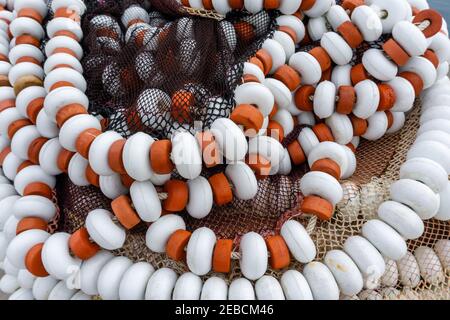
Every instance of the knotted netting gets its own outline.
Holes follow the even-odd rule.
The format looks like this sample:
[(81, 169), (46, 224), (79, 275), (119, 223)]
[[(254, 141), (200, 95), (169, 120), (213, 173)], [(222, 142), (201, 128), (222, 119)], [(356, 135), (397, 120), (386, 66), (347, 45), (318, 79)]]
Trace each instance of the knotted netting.
[[(150, 5), (145, 1), (91, 1), (82, 23), (85, 36), (83, 43), (85, 54), (83, 61), (84, 72), (88, 85), (87, 94), (90, 100), (89, 113), (104, 116), (108, 128), (128, 137), (137, 132), (145, 132), (159, 139), (168, 138), (180, 127), (193, 133), (206, 129), (216, 119), (229, 116), (234, 107), (233, 94), (235, 87), (242, 83), (243, 63), (256, 53), (277, 28), (276, 21), (277, 13), (263, 11), (255, 15), (234, 12), (225, 18), (208, 11), (187, 10), (172, 0), (153, 0)], [(400, 166), (405, 160), (407, 151), (414, 141), (419, 124), (420, 100), (409, 114), (404, 128), (398, 133), (374, 142), (363, 142), (357, 151), (358, 169), (350, 179), (343, 182), (345, 198), (330, 221), (322, 222), (313, 217), (304, 215), (298, 207), (301, 202), (300, 179), (309, 169), (306, 165), (294, 169), (290, 175), (274, 175), (258, 181), (258, 195), (252, 200), (244, 201), (236, 199), (226, 206), (215, 206), (206, 218), (199, 220), (181, 212), (189, 231), (203, 226), (212, 229), (218, 237), (234, 239), (236, 259), (238, 255), (239, 238), (251, 230), (265, 236), (278, 233), (283, 223), (292, 217), (303, 223), (317, 246), (318, 259), (322, 259), (327, 251), (340, 248), (348, 237), (359, 234), (362, 224), (375, 216), (379, 205), (389, 198), (389, 185), (397, 179)], [(95, 187), (77, 187), (66, 177), (59, 177), (57, 197), (60, 210), (58, 229), (73, 232), (83, 225), (88, 212), (97, 208), (110, 209), (110, 202)], [(366, 293), (368, 298), (402, 299), (449, 299), (450, 270), (444, 270), (434, 284), (419, 278), (409, 287), (389, 280), (392, 271), (388, 268), (381, 286), (375, 291)], [(174, 262), (165, 255), (151, 252), (145, 244), (146, 223), (129, 232), (125, 246), (115, 253), (130, 257), (134, 261), (148, 261), (157, 268), (170, 267), (181, 273), (188, 271), (184, 262)], [(131, 32), (120, 22), (124, 10), (135, 2), (149, 11), (151, 31), (143, 38), (138, 27)], [(439, 239), (448, 239), (450, 223), (432, 219), (425, 222), (425, 234), (419, 239), (408, 242), (410, 252), (422, 245), (432, 247)], [(240, 276), (239, 263), (235, 259), (228, 281)], [(224, 169), (224, 165), (211, 169), (204, 168), (202, 175), (206, 177)], [(418, 277), (413, 265), (409, 272), (406, 260), (403, 277)], [(368, 48), (358, 48), (352, 64), (360, 63), (362, 52)], [(316, 44), (310, 43), (296, 49), (308, 52)], [(302, 265), (293, 262), (292, 266), (301, 271)], [(380, 43), (369, 43), (369, 47), (378, 47)], [(271, 271), (277, 278), (282, 274), (277, 271)]]

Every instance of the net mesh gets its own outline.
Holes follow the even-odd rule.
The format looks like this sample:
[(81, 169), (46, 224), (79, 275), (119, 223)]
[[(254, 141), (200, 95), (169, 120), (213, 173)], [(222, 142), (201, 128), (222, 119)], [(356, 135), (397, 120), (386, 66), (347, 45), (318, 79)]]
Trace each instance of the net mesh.
[(234, 13), (225, 20), (212, 19), (200, 13), (198, 17), (190, 15), (174, 1), (153, 1), (151, 14), (150, 27), (138, 27), (128, 32), (121, 22), (121, 15), (131, 2), (106, 1), (102, 4), (92, 5), (84, 20), (83, 29), (85, 34), (84, 45), (86, 55), (83, 64), (89, 87), (87, 93), (91, 101), (90, 112), (103, 115), (110, 120), (109, 127), (127, 137), (137, 132), (146, 132), (157, 138), (169, 137), (176, 129), (183, 128), (192, 131), (207, 127), (217, 118), (228, 117), (233, 106), (233, 90), (241, 81), (243, 64), (249, 56), (253, 55), (275, 28), (274, 18), (266, 12), (250, 16), (243, 13)]
[[(134, 3), (146, 6), (142, 1), (113, 1), (91, 2), (83, 22), (85, 34), (84, 47), (86, 53), (83, 63), (88, 85), (88, 95), (91, 101), (90, 113), (103, 115), (109, 121), (108, 126), (126, 137), (143, 130), (156, 138), (164, 138), (180, 127), (190, 130), (199, 129), (193, 124), (199, 120), (205, 128), (218, 117), (227, 117), (233, 107), (232, 92), (241, 80), (243, 62), (253, 55), (275, 28), (274, 16), (264, 13), (253, 16), (235, 12), (222, 22), (219, 16), (211, 12), (184, 10), (174, 1), (152, 1), (151, 22), (157, 29), (153, 34), (140, 42), (126, 40), (126, 30), (119, 20), (124, 9)], [(318, 253), (317, 259), (322, 259), (327, 251), (340, 248), (348, 237), (359, 233), (364, 222), (375, 217), (378, 205), (389, 197), (389, 184), (397, 179), (400, 166), (404, 161), (408, 149), (414, 140), (419, 123), (420, 107), (419, 102), (408, 116), (405, 126), (400, 133), (388, 136), (376, 142), (363, 141), (357, 152), (358, 168), (354, 176), (343, 183), (345, 198), (339, 205), (333, 218), (326, 223), (301, 213), (298, 206), (302, 199), (299, 182), (307, 167), (296, 168), (289, 176), (274, 176), (259, 181), (259, 192), (255, 199), (248, 201), (235, 200), (225, 207), (214, 207), (210, 215), (200, 221), (183, 212), (188, 231), (205, 226), (214, 230), (218, 238), (234, 239), (235, 245), (234, 257), (238, 258), (239, 237), (251, 230), (265, 236), (278, 233), (281, 226), (287, 219), (296, 219), (304, 224), (316, 244)], [(387, 260), (387, 270), (378, 289), (365, 291), (359, 295), (361, 299), (450, 299), (449, 286), (450, 270), (443, 270), (431, 259), (427, 260), (430, 269), (442, 274), (431, 284), (417, 274), (417, 262), (410, 257), (397, 265)], [(57, 196), (61, 211), (57, 223), (61, 231), (72, 232), (82, 226), (89, 211), (98, 208), (110, 209), (110, 202), (94, 187), (75, 187), (65, 175), (58, 178)], [(174, 262), (165, 255), (152, 252), (145, 245), (145, 235), (148, 225), (143, 223), (127, 234), (126, 245), (115, 254), (128, 256), (134, 261), (147, 261), (157, 268), (170, 267), (180, 273), (188, 271), (185, 264)], [(410, 253), (420, 246), (433, 247), (439, 239), (449, 239), (449, 222), (431, 220), (425, 222), (425, 233), (420, 239), (408, 242)], [(229, 281), (242, 276), (237, 259), (234, 259), (232, 272), (224, 277)], [(180, 91), (185, 92), (178, 97), (183, 108), (173, 109), (173, 96)], [(294, 261), (290, 267), (301, 271), (303, 266)], [(228, 34), (236, 34), (236, 41), (230, 43)], [(279, 278), (283, 272), (270, 270), (271, 274)], [(398, 278), (413, 280), (410, 285), (405, 285), (406, 281), (398, 281)], [(139, 38), (139, 34), (131, 34), (130, 38)], [(204, 171), (206, 177), (215, 171)], [(111, 29), (118, 35), (111, 38)], [(356, 297), (341, 297), (348, 300)]]

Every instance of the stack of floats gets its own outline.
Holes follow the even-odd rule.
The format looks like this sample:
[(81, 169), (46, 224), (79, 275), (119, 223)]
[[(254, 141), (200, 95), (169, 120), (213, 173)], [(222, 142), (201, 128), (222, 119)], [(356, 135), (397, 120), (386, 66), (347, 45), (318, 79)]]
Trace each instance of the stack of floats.
[[(166, 140), (157, 140), (141, 131), (125, 140), (118, 132), (106, 131), (103, 120), (88, 113), (89, 100), (85, 94), (87, 86), (80, 61), (83, 57), (81, 19), (87, 8), (81, 0), (54, 0), (49, 4), (54, 16), (43, 29), (42, 23), (48, 14), (49, 7), (45, 0), (0, 1), (0, 183), (0, 258), (5, 275), (0, 281), (0, 289), (11, 295), (9, 299), (91, 299), (98, 296), (104, 299), (261, 299), (336, 299), (354, 296), (377, 286), (388, 268), (407, 259), (415, 262), (421, 277), (431, 282), (449, 269), (450, 240), (440, 240), (433, 248), (420, 247), (409, 253), (405, 241), (422, 237), (425, 221), (432, 218), (446, 221), (450, 219), (450, 83), (448, 78), (450, 47), (445, 21), (423, 1), (346, 0), (337, 6), (333, 0), (227, 1), (179, 1), (185, 6), (216, 11), (222, 15), (234, 9), (257, 13), (264, 10), (279, 10), (278, 29), (245, 64), (241, 84), (235, 90), (236, 106), (229, 118), (216, 119), (207, 131), (194, 133), (184, 130), (173, 131)], [(258, 191), (257, 179), (276, 174), (288, 175), (294, 166), (308, 163), (311, 170), (301, 178), (302, 212), (328, 221), (344, 195), (339, 180), (350, 178), (356, 169), (356, 153), (360, 138), (375, 140), (402, 129), (406, 114), (420, 95), (423, 105), (418, 135), (400, 171), (400, 179), (391, 185), (390, 199), (378, 207), (377, 218), (363, 224), (360, 235), (348, 238), (341, 249), (329, 251), (321, 262), (316, 260), (316, 245), (300, 222), (293, 220), (286, 221), (277, 235), (264, 238), (253, 231), (242, 236), (239, 247), (238, 261), (243, 277), (228, 283), (217, 274), (230, 273), (234, 250), (232, 239), (219, 239), (211, 229), (205, 227), (188, 231), (180, 212), (185, 211), (198, 220), (208, 215), (213, 205), (224, 206), (236, 198), (246, 200), (254, 198)], [(84, 226), (72, 234), (48, 231), (48, 223), (56, 217), (57, 209), (53, 200), (56, 176), (66, 173), (76, 186), (96, 185), (111, 201), (112, 212), (100, 208), (88, 213)], [(170, 268), (157, 269), (147, 262), (134, 263), (126, 257), (112, 255), (125, 244), (127, 232), (143, 221), (150, 224), (146, 236), (146, 244), (151, 251), (161, 253), (176, 261), (185, 261), (190, 272), (179, 275)], [(154, 31), (148, 24), (150, 17), (144, 8), (134, 5), (124, 12), (122, 23), (142, 40)], [(373, 41), (382, 41), (380, 48), (365, 50), (360, 64), (351, 65), (355, 48)], [(207, 178), (201, 176), (203, 166), (216, 166), (219, 156), (229, 163), (224, 171)], [(280, 141), (294, 130), (295, 124), (302, 125), (298, 138), (285, 147)], [(298, 50), (306, 37), (321, 44), (306, 52)], [(174, 95), (172, 117), (184, 110)], [(303, 265), (302, 273), (289, 267), (292, 259)], [(279, 279), (267, 274), (269, 268), (283, 271)], [(93, 17), (90, 28), (106, 28)], [(425, 261), (431, 259), (438, 270), (429, 270)], [(42, 41), (48, 37), (43, 54), (40, 49)], [(307, 27), (302, 22), (302, 16), (309, 16)], [(175, 170), (182, 179), (171, 178)], [(240, 24), (235, 33), (248, 27)], [(159, 193), (154, 186), (162, 186), (164, 191)]]

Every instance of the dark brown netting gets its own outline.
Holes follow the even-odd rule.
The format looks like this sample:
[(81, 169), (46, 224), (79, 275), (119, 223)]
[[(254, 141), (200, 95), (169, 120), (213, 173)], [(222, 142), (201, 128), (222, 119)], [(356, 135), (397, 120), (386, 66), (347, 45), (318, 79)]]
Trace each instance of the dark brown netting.
[[(104, 115), (109, 121), (109, 129), (115, 130), (127, 137), (136, 132), (144, 131), (157, 138), (167, 137), (180, 127), (198, 130), (208, 126), (217, 118), (228, 117), (233, 107), (233, 93), (236, 86), (241, 83), (243, 63), (258, 50), (275, 29), (275, 13), (262, 12), (256, 15), (234, 12), (228, 15), (226, 21), (188, 15), (177, 3), (169, 1), (152, 1), (151, 11), (149, 24), (156, 27), (150, 36), (141, 37), (139, 28), (129, 34), (121, 21), (122, 12), (132, 4), (143, 5), (142, 1), (106, 1), (102, 4), (94, 3), (88, 4), (88, 12), (83, 21), (85, 56), (83, 60), (85, 76), (88, 82), (88, 95), (90, 99), (90, 113)], [(289, 176), (276, 176), (260, 181), (260, 191), (253, 201), (236, 201), (225, 207), (214, 207), (212, 213), (205, 219), (197, 220), (184, 214), (189, 229), (207, 226), (214, 230), (219, 237), (235, 239), (237, 244), (240, 236), (252, 230), (263, 234), (274, 234), (286, 218), (282, 214), (299, 204), (299, 178), (306, 168), (298, 168), (296, 173)], [(99, 207), (109, 209), (109, 203), (96, 188), (77, 188), (66, 178), (61, 178), (58, 189), (63, 202), (64, 218), (60, 225), (67, 231), (75, 230), (84, 224), (86, 214), (91, 210)], [(145, 229), (145, 225), (133, 231), (142, 247), (136, 253), (148, 250), (142, 241)], [(224, 165), (204, 172), (205, 177), (224, 170)], [(301, 127), (288, 137), (285, 142), (295, 139)], [(173, 110), (173, 105), (190, 106), (179, 110)], [(188, 105), (193, 99), (194, 105)]]

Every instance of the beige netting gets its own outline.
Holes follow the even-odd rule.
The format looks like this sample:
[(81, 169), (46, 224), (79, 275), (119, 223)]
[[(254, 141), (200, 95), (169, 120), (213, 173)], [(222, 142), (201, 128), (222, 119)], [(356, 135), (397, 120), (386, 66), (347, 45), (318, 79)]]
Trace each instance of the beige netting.
[[(363, 223), (369, 219), (376, 217), (378, 205), (389, 198), (389, 187), (391, 183), (399, 178), (400, 167), (405, 161), (407, 152), (414, 141), (419, 124), (420, 106), (417, 102), (414, 111), (410, 114), (404, 127), (399, 134), (387, 136), (379, 141), (362, 143), (357, 153), (358, 163), (358, 169), (356, 173), (350, 180), (343, 183), (346, 196), (344, 200), (339, 206), (333, 219), (329, 222), (318, 224), (312, 233), (318, 249), (318, 258), (323, 258), (326, 252), (333, 249), (340, 248), (348, 237), (359, 233)], [(388, 268), (383, 278), (389, 285), (383, 284), (376, 290), (385, 299), (450, 299), (449, 285), (450, 281), (450, 270), (443, 270), (443, 275), (437, 277), (441, 282), (428, 283), (422, 279), (414, 288), (404, 286), (397, 282), (394, 286), (393, 281), (396, 277), (397, 267), (393, 268)], [(432, 248), (439, 239), (449, 239), (450, 229), (450, 223), (433, 219), (425, 222), (425, 233), (420, 239), (408, 242), (409, 251), (413, 252), (418, 246), (427, 246)], [(402, 261), (402, 269), (407, 277), (417, 276), (414, 265), (409, 261)], [(440, 273), (438, 266), (430, 266), (436, 273)], [(371, 293), (372, 298), (380, 296)]]
[[(319, 222), (314, 218), (301, 214), (297, 208), (300, 200), (299, 187), (300, 171), (290, 177), (280, 178), (276, 181), (269, 179), (260, 182), (262, 191), (275, 188), (283, 194), (288, 190), (291, 197), (282, 197), (283, 201), (268, 199), (262, 202), (258, 199), (244, 211), (238, 212), (232, 207), (218, 208), (205, 220), (193, 221), (186, 217), (189, 230), (204, 225), (212, 228), (219, 234), (231, 235), (234, 231), (236, 245), (241, 234), (253, 230), (265, 235), (276, 233), (283, 222), (291, 218), (298, 219), (306, 226), (317, 246), (318, 255), (316, 259), (322, 259), (327, 251), (340, 248), (349, 236), (359, 234), (364, 221), (375, 217), (379, 204), (389, 197), (389, 185), (398, 178), (399, 168), (404, 161), (407, 151), (414, 140), (419, 123), (420, 108), (418, 104), (413, 112), (409, 114), (404, 128), (400, 133), (386, 137), (376, 142), (363, 142), (357, 151), (358, 169), (354, 176), (349, 181), (344, 181), (345, 199), (338, 207), (333, 219), (328, 222)], [(395, 273), (398, 268), (387, 268), (383, 283), (376, 291), (364, 291), (360, 297), (370, 298), (399, 299), (450, 299), (449, 285), (450, 277), (450, 270), (445, 270), (438, 283), (428, 283), (422, 279), (412, 287), (403, 286), (399, 281), (388, 281), (397, 277)], [(84, 224), (85, 216), (77, 214), (81, 211), (86, 213), (98, 207), (109, 208), (109, 201), (101, 196), (95, 188), (82, 188), (83, 197), (68, 197), (63, 195), (80, 193), (80, 189), (69, 182), (67, 178), (63, 178), (58, 188), (64, 220), (59, 222), (65, 231), (72, 232)], [(116, 254), (128, 256), (135, 261), (148, 261), (157, 268), (170, 267), (181, 273), (188, 271), (184, 263), (176, 263), (163, 254), (152, 253), (145, 244), (146, 225), (142, 225), (128, 234), (126, 245)], [(409, 242), (410, 253), (420, 246), (432, 247), (439, 239), (449, 239), (450, 223), (434, 220), (426, 221), (424, 236), (417, 240)], [(272, 208), (267, 207), (267, 215), (263, 217), (255, 213), (251, 208), (256, 204), (268, 205), (271, 201), (275, 203)], [(403, 276), (410, 278), (418, 277), (414, 265), (409, 266), (406, 260), (402, 268)], [(235, 253), (232, 273), (225, 277), (230, 280), (241, 276), (239, 269), (238, 253)], [(301, 270), (302, 266), (296, 262), (289, 267)], [(290, 209), (280, 215), (277, 206)], [(283, 271), (269, 271), (279, 278)], [(263, 193), (259, 197), (264, 197), (272, 192)], [(70, 208), (76, 208), (76, 213)], [(436, 269), (437, 274), (441, 271)]]

